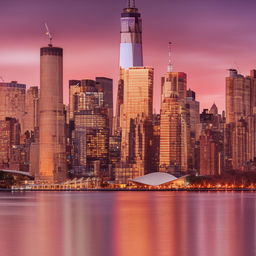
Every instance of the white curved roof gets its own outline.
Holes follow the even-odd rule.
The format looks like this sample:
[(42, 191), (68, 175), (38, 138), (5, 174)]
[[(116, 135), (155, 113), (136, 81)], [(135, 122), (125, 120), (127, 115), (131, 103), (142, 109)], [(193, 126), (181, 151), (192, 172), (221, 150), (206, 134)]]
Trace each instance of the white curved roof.
[(157, 186), (173, 181), (177, 179), (176, 177), (170, 174), (163, 172), (153, 172), (155, 173), (146, 174), (146, 175), (130, 180), (133, 182), (139, 183), (151, 186)]

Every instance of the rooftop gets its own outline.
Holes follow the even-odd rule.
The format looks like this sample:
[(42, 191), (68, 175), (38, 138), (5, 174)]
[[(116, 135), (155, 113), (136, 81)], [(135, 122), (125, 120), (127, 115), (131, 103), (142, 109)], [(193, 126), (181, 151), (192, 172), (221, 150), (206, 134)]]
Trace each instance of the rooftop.
[(153, 172), (155, 173), (146, 174), (146, 175), (130, 180), (133, 182), (142, 184), (152, 186), (157, 186), (165, 184), (173, 181), (178, 179), (176, 177), (170, 174), (163, 172)]

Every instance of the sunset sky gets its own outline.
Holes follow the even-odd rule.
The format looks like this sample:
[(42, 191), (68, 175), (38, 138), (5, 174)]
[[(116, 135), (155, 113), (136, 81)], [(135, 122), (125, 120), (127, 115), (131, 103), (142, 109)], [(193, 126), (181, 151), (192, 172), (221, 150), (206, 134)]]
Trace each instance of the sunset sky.
[[(155, 84), (154, 104), (157, 111), (159, 110), (160, 88), (160, 77), (165, 73), (168, 60), (168, 42), (173, 41), (173, 50), (172, 57), (175, 71), (187, 72), (188, 76), (188, 87), (196, 91), (197, 97), (201, 104), (201, 108), (209, 108), (214, 101), (221, 111), (225, 106), (225, 78), (228, 68), (237, 68), (243, 74), (249, 74), (250, 69), (256, 68), (256, 40), (255, 13), (256, 1), (228, 0), (219, 1), (213, 0), (137, 0), (136, 4), (142, 14), (143, 26), (144, 65), (155, 67)], [(122, 9), (126, 4), (126, 0), (9, 0), (1, 3), (0, 42), (0, 74), (6, 82), (13, 80), (30, 85), (39, 85), (39, 48), (49, 43), (45, 34), (44, 22), (47, 21), (54, 38), (53, 44), (64, 48), (64, 87), (66, 104), (68, 97), (68, 80), (89, 78), (93, 79), (97, 76), (106, 76), (114, 79), (114, 88), (116, 88), (119, 68), (120, 16)]]

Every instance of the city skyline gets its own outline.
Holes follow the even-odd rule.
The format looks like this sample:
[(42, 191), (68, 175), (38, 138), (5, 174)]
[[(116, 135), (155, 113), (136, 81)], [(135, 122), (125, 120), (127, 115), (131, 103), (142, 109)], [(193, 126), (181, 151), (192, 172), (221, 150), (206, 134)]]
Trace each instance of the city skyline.
[(11, 0), (3, 5), (0, 27), (0, 196), (1, 255), (94, 256), (126, 256), (130, 255), (151, 256), (181, 255), (200, 256), (226, 256), (255, 255), (255, 220), (256, 208), (252, 202), (256, 199), (256, 64), (254, 52), (255, 43), (253, 18), (256, 3), (244, 3), (240, 0), (226, 1), (217, 4), (212, 0), (163, 0), (159, 2), (147, 0), (23, 0)]
[[(141, 0), (135, 2), (141, 12), (143, 20), (143, 33), (144, 65), (155, 67), (154, 92), (154, 107), (159, 111), (160, 99), (160, 77), (165, 73), (168, 62), (168, 51), (167, 44), (169, 40), (173, 41), (172, 50), (172, 61), (174, 65), (174, 71), (180, 72), (182, 71), (188, 73), (188, 87), (197, 92), (197, 97), (201, 104), (201, 108), (209, 108), (214, 101), (221, 111), (225, 108), (224, 98), (226, 69), (239, 67), (241, 74), (253, 68), (252, 64), (254, 60), (251, 50), (255, 41), (252, 33), (247, 30), (253, 31), (251, 19), (254, 2), (243, 6), (240, 1), (233, 1), (232, 7), (229, 3), (215, 4), (210, 1), (198, 1), (192, 6), (184, 6), (176, 1), (169, 3), (165, 0), (160, 4), (156, 2), (147, 3)], [(5, 10), (2, 18), (4, 26), (0, 26), (0, 30), (2, 37), (0, 44), (2, 50), (0, 63), (1, 75), (5, 81), (17, 80), (30, 86), (39, 85), (39, 64), (38, 47), (48, 44), (45, 35), (44, 21), (48, 22), (54, 38), (53, 45), (63, 47), (65, 52), (64, 65), (64, 93), (65, 103), (68, 103), (68, 80), (75, 78), (83, 79), (101, 76), (114, 78), (114, 94), (116, 99), (116, 92), (118, 76), (119, 46), (119, 34), (120, 26), (118, 22), (120, 18), (120, 13), (127, 1), (113, 1), (109, 4), (89, 1), (85, 3), (78, 1), (75, 5), (70, 1), (64, 1), (60, 10), (59, 1), (55, 1), (49, 6), (45, 2), (34, 3), (29, 1), (21, 6), (15, 1), (4, 5)], [(239, 26), (237, 17), (243, 18), (243, 23)], [(247, 17), (243, 17), (242, 11), (245, 7)], [(4, 15), (9, 12), (11, 7), (13, 16)], [(31, 17), (35, 18), (33, 24), (29, 21)], [(109, 59), (107, 63), (98, 59)], [(184, 20), (180, 14), (184, 12)], [(171, 10), (169, 16), (166, 10)], [(90, 15), (97, 11), (97, 15)]]

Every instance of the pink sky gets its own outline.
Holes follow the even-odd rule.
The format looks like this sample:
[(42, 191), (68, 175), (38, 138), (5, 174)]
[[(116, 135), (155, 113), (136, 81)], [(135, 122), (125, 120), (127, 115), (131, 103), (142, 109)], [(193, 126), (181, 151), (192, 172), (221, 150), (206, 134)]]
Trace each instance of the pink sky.
[[(248, 1), (246, 5), (241, 1), (225, 1), (218, 4), (211, 0), (198, 0), (193, 2), (184, 0), (166, 1), (168, 0), (156, 1), (137, 0), (137, 4), (142, 15), (143, 23), (143, 33), (144, 65), (155, 67), (154, 100), (154, 105), (157, 111), (159, 110), (160, 93), (160, 77), (165, 73), (168, 60), (167, 43), (173, 41), (173, 51), (172, 55), (174, 70), (188, 73), (188, 87), (196, 91), (197, 97), (201, 104), (201, 108), (210, 108), (214, 101), (221, 111), (225, 108), (225, 78), (228, 68), (239, 68), (240, 74), (249, 74), (250, 69), (256, 68), (256, 40), (254, 12), (256, 5), (253, 1)], [(120, 40), (119, 25), (120, 12), (125, 5), (125, 1), (110, 0), (106, 2), (98, 0), (79, 0), (75, 1), (67, 0), (44, 0), (34, 1), (28, 0), (21, 3), (17, 0), (12, 0), (3, 4), (0, 28), (1, 37), (0, 42), (0, 75), (7, 81), (15, 80), (28, 85), (39, 85), (39, 48), (48, 44), (44, 31), (44, 21), (47, 21), (54, 36), (54, 45), (64, 47), (64, 82), (65, 102), (68, 102), (68, 80), (89, 78), (93, 79), (97, 76), (106, 76), (114, 79), (114, 88), (116, 89), (118, 74), (119, 44)]]

